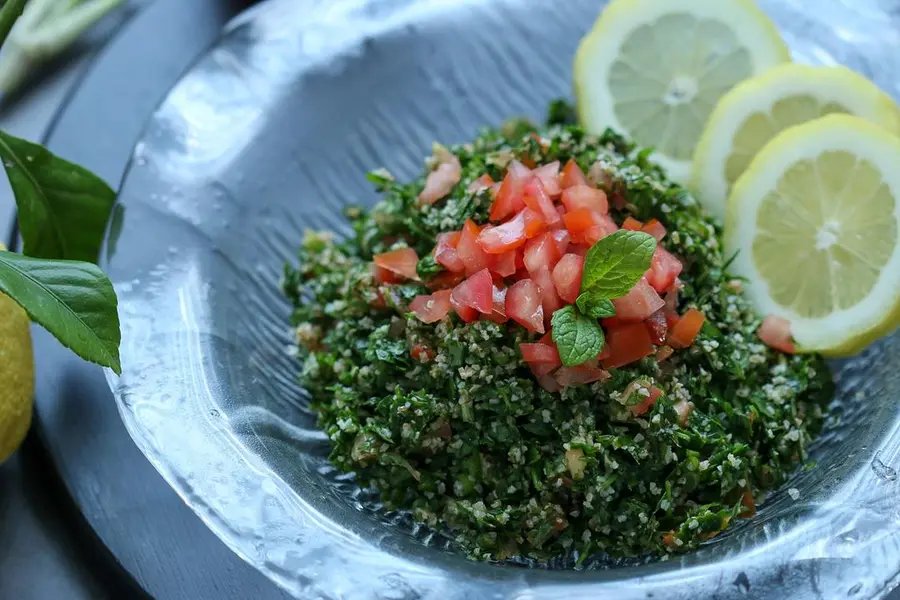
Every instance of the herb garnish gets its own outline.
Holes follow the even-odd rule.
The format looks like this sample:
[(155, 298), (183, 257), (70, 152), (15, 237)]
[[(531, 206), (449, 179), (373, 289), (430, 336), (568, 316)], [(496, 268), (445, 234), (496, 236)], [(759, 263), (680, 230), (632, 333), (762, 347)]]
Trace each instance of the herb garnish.
[(577, 366), (595, 358), (602, 350), (604, 339), (603, 332), (596, 319), (615, 316), (615, 308), (610, 300), (625, 296), (641, 278), (649, 267), (656, 248), (656, 239), (644, 232), (625, 230), (619, 230), (595, 243), (586, 254), (581, 287), (576, 306), (568, 306), (555, 312), (552, 319), (553, 337), (565, 366)]

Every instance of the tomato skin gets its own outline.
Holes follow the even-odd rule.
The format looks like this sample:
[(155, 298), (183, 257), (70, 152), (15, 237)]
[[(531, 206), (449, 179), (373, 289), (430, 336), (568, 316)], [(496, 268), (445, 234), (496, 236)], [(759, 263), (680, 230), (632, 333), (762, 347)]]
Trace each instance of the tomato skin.
[(693, 344), (694, 340), (701, 330), (706, 319), (704, 314), (692, 307), (686, 312), (672, 328), (666, 341), (667, 345), (675, 349), (681, 349), (686, 348)]
[(794, 354), (797, 350), (790, 331), (791, 326), (790, 321), (781, 317), (774, 315), (767, 315), (757, 333), (762, 342), (770, 347), (789, 354)]
[(563, 190), (579, 185), (588, 185), (589, 183), (583, 172), (574, 159), (570, 159), (563, 169), (560, 179), (560, 183)]
[(531, 276), (540, 289), (541, 293), (543, 311), (546, 323), (549, 324), (553, 314), (558, 310), (563, 307), (563, 303), (556, 291), (550, 271), (546, 266), (543, 266)]
[(539, 343), (526, 343), (520, 344), (520, 350), (524, 360), (529, 363), (556, 364), (557, 366), (561, 365), (561, 360), (557, 349), (555, 345), (538, 342)]
[(428, 174), (424, 187), (418, 198), (419, 205), (423, 205), (432, 204), (443, 198), (452, 192), (453, 188), (458, 184), (461, 178), (461, 166), (457, 157), (446, 151), (446, 156), (442, 158), (442, 161), (435, 170)]
[(559, 197), (562, 190), (560, 183), (560, 161), (555, 161), (544, 165), (534, 170), (533, 173), (541, 182), (547, 195), (554, 199)]
[(562, 194), (562, 202), (568, 212), (584, 208), (591, 210), (599, 214), (604, 215), (608, 213), (608, 200), (605, 192), (587, 185), (577, 185), (565, 189)]
[(666, 341), (668, 330), (667, 320), (664, 307), (651, 315), (645, 322), (647, 328), (652, 340), (655, 345), (663, 345)]
[(563, 218), (567, 229), (571, 236), (572, 242), (591, 245), (619, 229), (609, 217), (586, 208), (581, 208), (566, 213)]
[(489, 174), (485, 173), (475, 180), (468, 186), (467, 190), (471, 193), (476, 193), (484, 189), (487, 189), (494, 185), (494, 181)]
[(416, 344), (411, 350), (411, 356), (416, 362), (425, 363), (429, 362), (435, 358), (435, 351), (425, 344)]
[(524, 221), (525, 236), (528, 240), (538, 235), (546, 230), (548, 226), (542, 214), (526, 207), (521, 213), (521, 215)]
[(646, 223), (640, 230), (651, 235), (660, 243), (667, 233), (667, 231), (661, 222), (654, 218)]
[(644, 225), (644, 223), (630, 216), (625, 219), (622, 225), (622, 229), (634, 231), (641, 231)]
[(467, 220), (464, 225), (457, 247), (458, 254), (465, 267), (465, 272), (468, 277), (487, 267), (488, 265), (488, 256), (481, 247), (478, 242), (481, 231), (479, 227), (471, 220)]
[(624, 322), (633, 321), (643, 321), (665, 306), (665, 303), (655, 290), (651, 287), (645, 278), (641, 278), (635, 286), (624, 296), (612, 301), (616, 311), (616, 317)]
[(517, 263), (517, 250), (513, 249), (501, 254), (494, 254), (489, 256), (489, 268), (491, 272), (503, 277), (508, 277), (514, 275), (517, 270), (516, 261)]
[(431, 295), (420, 295), (415, 297), (409, 305), (409, 310), (415, 314), (418, 319), (424, 323), (429, 324), (437, 322), (445, 318), (449, 312), (451, 307), (451, 294), (450, 290), (436, 291)]
[(554, 205), (552, 200), (549, 195), (545, 191), (540, 179), (535, 176), (525, 185), (525, 196), (524, 198), (525, 206), (536, 212), (540, 213), (548, 225), (552, 226), (560, 221), (560, 216)]
[(448, 290), (454, 287), (463, 281), (465, 277), (464, 273), (455, 273), (451, 271), (445, 271), (430, 279), (426, 284), (429, 289), (433, 291), (440, 290)]
[(481, 316), (484, 319), (489, 320), (499, 324), (505, 323), (509, 320), (506, 314), (505, 305), (505, 301), (507, 290), (506, 286), (499, 286), (495, 284), (493, 287), (492, 301), (493, 299), (492, 313)]
[(482, 251), (488, 254), (501, 254), (522, 246), (527, 240), (524, 210), (513, 218), (500, 225), (485, 227), (478, 236), (477, 242)]
[(536, 378), (540, 387), (546, 391), (552, 393), (556, 393), (562, 390), (554, 377), (547, 374)]
[(463, 272), (465, 269), (465, 265), (459, 256), (457, 248), (463, 232), (459, 232), (440, 233), (437, 237), (437, 243), (434, 252), (434, 257), (436, 261), (450, 271), (455, 272)]
[(601, 361), (603, 368), (608, 369), (620, 367), (630, 364), (654, 353), (655, 349), (647, 329), (643, 323), (626, 323), (619, 326), (607, 328), (606, 341), (609, 348), (610, 356)]
[(556, 245), (558, 256), (563, 256), (567, 251), (571, 242), (571, 237), (566, 229), (556, 229), (551, 234)]
[(554, 376), (558, 384), (562, 387), (567, 387), (583, 385), (595, 382), (608, 380), (611, 376), (609, 372), (602, 369), (581, 365), (573, 367), (563, 367), (558, 370)]
[(671, 289), (683, 269), (683, 265), (676, 257), (660, 246), (658, 245), (651, 261), (651, 265), (645, 275), (649, 283), (657, 292), (662, 293)]
[(584, 258), (576, 254), (566, 254), (561, 258), (553, 269), (552, 276), (557, 293), (562, 300), (569, 304), (574, 304), (580, 292), (580, 288), (583, 274), (584, 262)]
[(483, 314), (491, 314), (493, 310), (493, 281), (488, 269), (484, 269), (465, 280), (452, 290), (451, 299), (453, 306), (462, 306), (472, 308)]
[(641, 416), (649, 412), (663, 394), (662, 390), (654, 386), (649, 389), (650, 394), (646, 400), (638, 404), (628, 406), (634, 416)]
[(512, 160), (507, 168), (507, 172), (502, 182), (497, 195), (492, 204), (489, 216), (491, 221), (498, 222), (520, 211), (524, 206), (524, 196), (525, 186), (532, 177), (530, 169), (517, 160)]
[(375, 283), (381, 285), (395, 284), (403, 281), (402, 277), (387, 269), (380, 267), (376, 264), (372, 263), (372, 271)]
[(545, 332), (541, 290), (537, 284), (529, 279), (522, 279), (508, 289), (506, 297), (506, 312), (507, 316), (529, 330), (535, 332), (543, 334)]
[(380, 269), (387, 270), (406, 279), (419, 281), (419, 277), (416, 271), (416, 267), (419, 259), (414, 249), (410, 248), (402, 248), (400, 249), (374, 255), (374, 264)]
[(531, 239), (526, 243), (523, 259), (525, 267), (532, 274), (544, 267), (552, 269), (560, 257), (558, 251), (558, 247), (552, 234), (548, 232)]

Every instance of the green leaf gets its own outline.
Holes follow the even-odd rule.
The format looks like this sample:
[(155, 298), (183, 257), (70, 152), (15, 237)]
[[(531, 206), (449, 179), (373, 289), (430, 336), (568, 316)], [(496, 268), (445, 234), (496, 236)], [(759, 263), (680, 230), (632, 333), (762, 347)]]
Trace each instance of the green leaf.
[(111, 368), (117, 375), (121, 372), (119, 352), (120, 335), (116, 295), (111, 283), (97, 266), (84, 262), (36, 259), (0, 250), (0, 289), (22, 307), (33, 321), (41, 325), (64, 345), (86, 360)]
[(596, 319), (613, 317), (616, 313), (613, 303), (607, 298), (597, 298), (588, 293), (579, 295), (576, 301), (578, 308), (583, 314)]
[(574, 306), (570, 305), (554, 312), (551, 322), (552, 326), (552, 337), (557, 346), (563, 364), (569, 367), (576, 366), (597, 357), (603, 349), (604, 341), (604, 335), (602, 329), (595, 319), (586, 317), (578, 312)]
[(0, 46), (6, 40), (13, 26), (24, 10), (27, 0), (6, 0), (0, 9)]
[(35, 257), (96, 262), (109, 215), (117, 195), (104, 181), (86, 169), (55, 156), (41, 146), (0, 131), (0, 154), (17, 203), (20, 230), (24, 243), (24, 254)]
[(649, 267), (656, 248), (656, 241), (654, 237), (644, 232), (625, 230), (620, 230), (596, 242), (586, 255), (581, 290), (594, 298), (604, 298), (613, 299), (626, 295), (645, 273)]
[(417, 266), (417, 273), (422, 280), (426, 281), (437, 275), (445, 270), (443, 266), (435, 260), (433, 256), (430, 253), (418, 261)]

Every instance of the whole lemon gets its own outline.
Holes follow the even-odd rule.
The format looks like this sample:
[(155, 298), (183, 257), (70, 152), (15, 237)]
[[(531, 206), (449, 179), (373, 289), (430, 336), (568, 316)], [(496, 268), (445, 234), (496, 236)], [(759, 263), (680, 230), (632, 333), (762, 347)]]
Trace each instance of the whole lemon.
[[(20, 445), (31, 423), (34, 387), (34, 372), (32, 343), (30, 333), (30, 321), (26, 313), (5, 294), (0, 293), (0, 463), (4, 462)], [(5, 246), (0, 243), (0, 250), (6, 250)]]

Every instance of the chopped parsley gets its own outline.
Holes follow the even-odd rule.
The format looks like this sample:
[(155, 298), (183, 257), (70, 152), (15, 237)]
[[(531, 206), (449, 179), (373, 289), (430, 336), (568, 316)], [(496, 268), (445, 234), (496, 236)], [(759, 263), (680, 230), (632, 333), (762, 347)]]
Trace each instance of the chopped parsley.
[[(821, 356), (780, 354), (759, 343), (755, 333), (761, 321), (741, 293), (741, 281), (729, 275), (720, 240), (720, 225), (705, 215), (693, 198), (647, 159), (649, 155), (612, 131), (593, 137), (572, 123), (567, 106), (554, 103), (552, 124), (539, 131), (523, 120), (480, 134), (472, 143), (449, 148), (460, 160), (463, 178), (448, 197), (431, 206), (417, 205), (425, 177), (403, 184), (382, 170), (370, 176), (384, 197), (372, 210), (348, 209), (355, 236), (341, 241), (326, 233), (307, 233), (296, 265), (285, 268), (284, 291), (294, 304), (292, 319), (303, 365), (301, 376), (333, 446), (330, 459), (342, 470), (356, 472), (362, 485), (374, 487), (387, 507), (406, 510), (418, 521), (447, 532), (472, 558), (491, 560), (518, 558), (542, 563), (561, 555), (578, 562), (595, 555), (628, 556), (685, 551), (716, 535), (747, 510), (747, 497), (760, 503), (766, 491), (781, 484), (807, 458), (806, 446), (819, 430), (831, 391), (830, 372)], [(660, 364), (652, 356), (611, 372), (612, 379), (550, 393), (540, 388), (521, 357), (518, 344), (538, 338), (515, 323), (463, 322), (454, 315), (426, 326), (405, 310), (412, 298), (429, 291), (418, 282), (376, 286), (370, 266), (373, 254), (403, 247), (413, 247), (422, 258), (417, 268), (421, 277), (432, 277), (443, 270), (430, 256), (438, 233), (459, 230), (466, 219), (486, 224), (491, 201), (489, 190), (469, 192), (468, 185), (486, 172), (498, 182), (513, 157), (529, 165), (574, 159), (622, 210), (610, 212), (619, 225), (629, 215), (642, 220), (659, 219), (670, 233), (661, 244), (685, 263), (679, 310), (695, 307), (708, 319), (695, 344)], [(579, 347), (594, 351), (598, 331), (586, 330), (573, 314), (566, 325)], [(628, 407), (645, 400), (653, 386), (664, 392), (649, 412), (637, 418)], [(599, 293), (577, 304), (582, 311), (609, 311), (608, 295)], [(690, 402), (694, 406), (683, 425), (678, 409)]]

